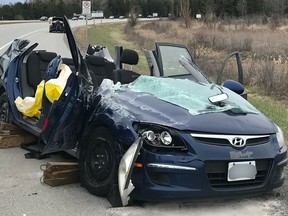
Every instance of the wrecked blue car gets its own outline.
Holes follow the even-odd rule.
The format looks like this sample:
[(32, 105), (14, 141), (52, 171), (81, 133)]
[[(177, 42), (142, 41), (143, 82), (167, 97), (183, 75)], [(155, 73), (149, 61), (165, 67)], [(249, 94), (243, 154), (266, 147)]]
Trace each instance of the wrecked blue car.
[[(282, 185), (284, 181), (284, 168), (287, 164), (287, 149), (281, 129), (248, 102), (243, 86), (238, 82), (230, 80), (226, 81), (223, 86), (210, 82), (196, 65), (187, 48), (179, 45), (157, 43), (154, 51), (147, 50), (146, 54), (151, 76), (142, 76), (133, 71), (124, 69), (123, 64), (137, 64), (138, 58), (136, 51), (119, 48), (120, 54), (114, 61), (98, 54), (102, 48), (83, 58), (76, 45), (68, 21), (64, 17), (64, 25), (73, 59), (64, 59), (52, 52), (34, 50), (37, 44), (26, 48), (28, 43), (15, 43), (18, 52), (13, 52), (13, 47), (1, 57), (2, 63), (0, 95), (0, 112), (2, 121), (14, 123), (38, 137), (38, 145), (43, 144), (40, 155), (61, 151), (68, 151), (79, 159), (81, 184), (90, 192), (98, 196), (107, 196), (112, 206), (126, 206), (135, 200), (154, 201), (235, 196), (268, 192)], [(43, 79), (45, 84), (59, 75), (59, 65), (64, 64), (72, 68), (61, 96), (52, 102), (48, 100), (44, 89), (39, 117), (27, 117), (16, 108), (15, 101), (17, 97), (23, 98), (34, 95), (38, 85)], [(35, 68), (38, 63), (41, 67)]]

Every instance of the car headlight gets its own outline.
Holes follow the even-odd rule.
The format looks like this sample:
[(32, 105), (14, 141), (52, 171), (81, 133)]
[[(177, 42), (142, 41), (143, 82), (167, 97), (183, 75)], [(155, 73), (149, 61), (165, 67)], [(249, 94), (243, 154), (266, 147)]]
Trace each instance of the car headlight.
[(277, 140), (279, 147), (280, 150), (285, 144), (284, 134), (283, 133), (280, 127), (278, 127), (275, 123), (276, 129), (277, 127), (277, 132), (276, 134)]
[(186, 150), (187, 148), (184, 142), (180, 136), (179, 136), (175, 130), (162, 126), (146, 124), (136, 124), (138, 125), (133, 125), (135, 126), (135, 130), (138, 132), (139, 136), (143, 136), (145, 138), (144, 141), (144, 145), (147, 146), (165, 149), (175, 149)]
[(167, 146), (171, 144), (172, 142), (172, 138), (170, 134), (168, 133), (170, 132), (164, 131), (160, 134), (160, 136), (161, 142), (165, 145)]

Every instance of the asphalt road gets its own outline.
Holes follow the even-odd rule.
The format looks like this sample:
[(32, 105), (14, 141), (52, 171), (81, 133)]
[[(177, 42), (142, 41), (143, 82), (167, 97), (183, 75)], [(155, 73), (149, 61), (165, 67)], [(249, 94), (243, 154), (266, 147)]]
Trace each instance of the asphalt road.
[[(43, 22), (39, 21), (35, 21), (24, 23), (19, 23), (17, 22), (13, 23), (1, 22), (0, 20), (0, 55), (7, 49), (9, 45), (14, 39), (19, 38), (26, 39), (30, 40), (31, 44), (38, 42), (39, 46), (35, 49), (41, 49), (57, 53), (63, 57), (71, 57), (68, 45), (62, 41), (65, 39), (65, 34), (59, 33), (49, 33), (49, 26), (48, 21)], [(97, 19), (95, 20), (88, 20), (87, 23), (88, 25), (93, 24), (97, 25), (102, 23), (113, 22), (124, 22), (127, 20), (111, 19), (105, 19), (101, 20)], [(69, 21), (71, 28), (83, 25), (86, 25), (86, 20), (79, 20), (75, 21)]]
[(42, 174), (40, 166), (48, 161), (63, 161), (64, 159), (58, 155), (51, 156), (50, 158), (41, 160), (31, 159), (25, 159), (24, 155), (26, 151), (19, 148), (13, 148), (9, 149), (0, 149), (0, 215), (3, 216), (66, 216), (92, 216), (96, 215), (111, 216), (173, 216), (179, 215), (184, 216), (241, 216), (245, 215), (262, 216), (269, 216), (288, 215), (287, 209), (287, 201), (288, 183), (286, 181), (284, 186), (268, 194), (250, 198), (206, 200), (205, 201), (183, 202), (176, 201), (168, 203), (146, 203), (136, 206), (120, 208), (112, 208), (106, 198), (97, 197), (90, 194), (79, 184), (74, 184), (57, 187), (51, 187), (40, 182)]
[[(25, 159), (24, 155), (26, 151), (19, 148), (13, 148), (9, 149), (0, 149), (0, 216), (51, 216), (55, 215), (60, 216), (91, 216), (95, 215), (124, 216), (165, 216), (185, 215), (194, 216), (241, 216), (245, 215), (262, 216), (269, 216), (288, 215), (288, 182), (286, 181), (283, 187), (279, 188), (268, 194), (256, 197), (232, 199), (222, 199), (199, 201), (182, 202), (176, 201), (168, 203), (146, 203), (130, 207), (120, 208), (111, 208), (109, 202), (104, 198), (94, 196), (90, 194), (79, 184), (75, 184), (57, 187), (51, 187), (39, 182), (42, 175), (40, 165), (50, 161), (59, 161), (64, 160), (61, 156), (55, 155), (47, 159), (40, 160), (32, 159)], [(47, 22), (38, 22), (36, 23), (14, 24), (9, 25), (5, 24), (0, 25), (0, 54), (6, 49), (9, 43), (15, 38), (20, 37), (29, 39), (40, 44), (38, 48), (56, 52), (60, 54), (65, 58), (70, 56), (67, 46), (63, 41), (64, 34), (48, 33), (48, 26)], [(85, 21), (71, 22), (71, 26), (85, 25)]]

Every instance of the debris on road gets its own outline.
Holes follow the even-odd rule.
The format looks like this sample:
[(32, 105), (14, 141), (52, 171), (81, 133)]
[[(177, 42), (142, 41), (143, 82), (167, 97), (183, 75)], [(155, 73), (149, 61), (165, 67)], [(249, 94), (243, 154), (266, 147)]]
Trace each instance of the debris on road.
[(44, 183), (53, 187), (58, 186), (76, 183), (80, 182), (79, 169), (79, 164), (75, 162), (47, 162), (47, 164), (43, 164), (40, 168), (43, 172), (43, 175), (42, 180)]
[(31, 143), (35, 141), (35, 137), (31, 134), (25, 131), (19, 127), (15, 126), (14, 125), (2, 122), (0, 122), (0, 149), (6, 148), (17, 147), (22, 146), (20, 145)]

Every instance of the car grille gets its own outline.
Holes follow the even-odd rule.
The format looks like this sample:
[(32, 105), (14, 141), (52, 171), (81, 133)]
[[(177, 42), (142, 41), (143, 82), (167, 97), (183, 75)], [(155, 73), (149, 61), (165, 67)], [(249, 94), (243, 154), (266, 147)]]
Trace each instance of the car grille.
[(261, 185), (265, 180), (271, 168), (272, 162), (272, 160), (256, 160), (256, 165), (257, 171), (256, 178), (252, 180), (236, 181), (230, 182), (229, 183), (227, 179), (228, 167), (228, 161), (206, 161), (205, 164), (205, 170), (209, 180), (211, 187), (216, 188), (223, 188), (244, 187), (251, 187)]
[[(194, 137), (195, 140), (201, 143), (209, 144), (214, 145), (222, 145), (220, 146), (230, 145), (230, 143), (228, 139), (220, 138), (216, 138), (198, 137)], [(270, 136), (265, 137), (255, 138), (247, 139), (246, 144), (246, 146), (249, 146), (263, 144), (269, 142), (270, 138)]]

